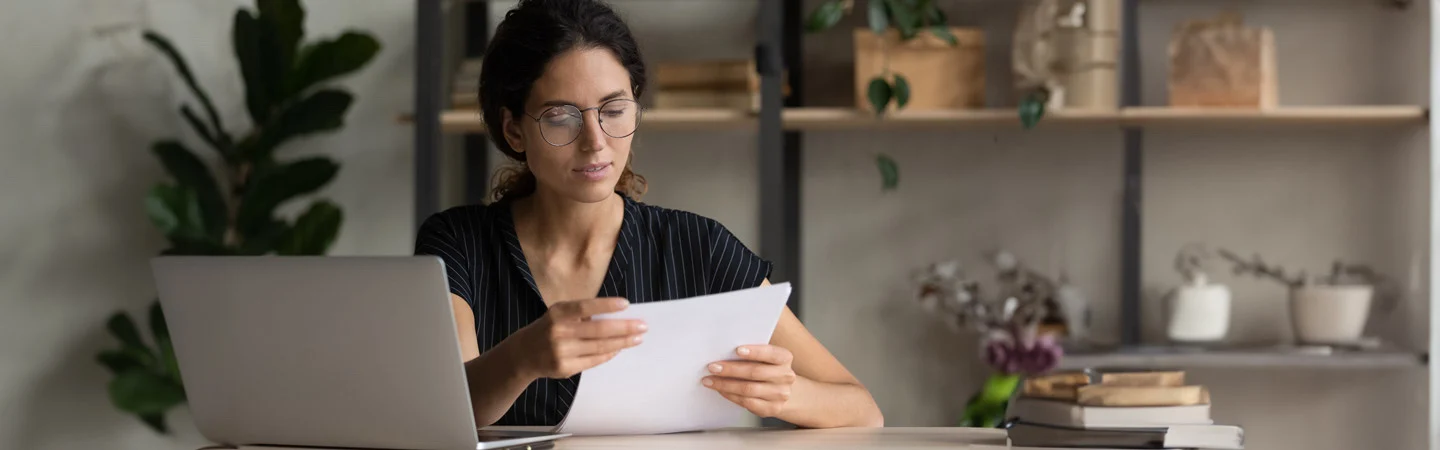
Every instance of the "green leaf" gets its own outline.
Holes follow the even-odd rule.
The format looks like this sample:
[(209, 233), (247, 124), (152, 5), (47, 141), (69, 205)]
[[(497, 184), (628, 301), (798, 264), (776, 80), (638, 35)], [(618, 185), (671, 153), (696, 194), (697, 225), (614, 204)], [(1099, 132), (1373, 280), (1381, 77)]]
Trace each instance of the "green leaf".
[(329, 201), (321, 200), (313, 203), (308, 210), (297, 219), (294, 226), (277, 247), (277, 252), (282, 255), (324, 255), (337, 237), (343, 221), (343, 213), (337, 205)]
[(883, 116), (892, 97), (892, 92), (890, 84), (886, 82), (883, 78), (877, 77), (870, 81), (867, 91), (867, 97), (874, 111), (877, 116)]
[(914, 6), (903, 3), (898, 0), (885, 0), (894, 24), (900, 31), (902, 40), (908, 40), (914, 38), (918, 33), (918, 29), (920, 26), (920, 16), (913, 10)]
[(168, 434), (168, 428), (166, 424), (164, 414), (137, 414), (141, 421), (155, 431), (162, 434)]
[(108, 368), (112, 374), (117, 375), (132, 368), (143, 367), (145, 366), (144, 362), (135, 358), (129, 353), (122, 350), (104, 350), (97, 354), (96, 359), (99, 363)]
[(232, 29), (232, 43), (241, 71), (245, 87), (247, 109), (255, 125), (268, 123), (272, 110), (282, 97), (277, 95), (288, 65), (281, 62), (283, 57), (274, 24), (259, 20), (247, 10), (241, 9), (235, 13)]
[(161, 414), (184, 401), (185, 396), (182, 388), (173, 381), (144, 369), (130, 369), (113, 378), (108, 387), (110, 397), (115, 406), (124, 411), (137, 414)]
[(201, 228), (205, 231), (204, 236), (216, 242), (222, 240), (228, 218), (227, 206), (215, 179), (206, 165), (188, 149), (177, 141), (160, 141), (153, 145), (152, 150), (160, 160), (168, 173), (183, 187), (187, 188), (195, 193)]
[(1048, 92), (1042, 89), (1031, 92), (1022, 100), (1018, 108), (1019, 115), (1023, 128), (1027, 130), (1036, 126), (1043, 117), (1045, 113), (1048, 100)]
[(932, 34), (945, 41), (952, 46), (958, 45), (958, 40), (948, 27), (941, 25), (936, 25), (928, 28), (928, 29)]
[(881, 0), (870, 0), (868, 7), (868, 17), (870, 30), (878, 35), (884, 35), (889, 26), (890, 19), (886, 9), (885, 3)]
[(277, 61), (284, 64), (283, 68), (287, 69), (294, 66), (296, 53), (304, 33), (305, 12), (298, 0), (257, 0), (259, 19), (268, 24), (273, 31), (276, 48), (279, 52)]
[(275, 251), (291, 229), (290, 225), (283, 221), (273, 220), (257, 229), (252, 233), (244, 236), (240, 254), (245, 255), (264, 255)]
[(882, 190), (894, 190), (898, 185), (899, 178), (898, 165), (890, 156), (883, 154), (879, 154), (876, 159), (877, 168), (880, 172), (882, 180)]
[(900, 74), (896, 73), (894, 76), (893, 94), (896, 104), (898, 110), (905, 107), (910, 97), (910, 86), (907, 79)]
[(947, 23), (948, 19), (946, 15), (942, 9), (931, 1), (925, 5), (925, 18), (927, 23), (932, 26), (943, 26)]
[(157, 342), (166, 341), (170, 341), (170, 336), (162, 307), (158, 300), (151, 303), (148, 313), (148, 320), (152, 334)]
[(296, 95), (324, 81), (353, 72), (361, 68), (374, 58), (381, 48), (379, 42), (371, 35), (355, 32), (346, 32), (332, 40), (325, 40), (309, 45), (301, 52), (287, 90), (287, 95)]
[(343, 126), (345, 114), (353, 101), (352, 95), (344, 91), (333, 89), (324, 89), (316, 92), (281, 111), (275, 121), (251, 147), (245, 149), (246, 157), (251, 160), (269, 160), (275, 149), (287, 140), (307, 134), (336, 130)]
[(204, 240), (206, 235), (197, 197), (189, 187), (161, 184), (154, 187), (145, 200), (146, 210), (153, 223), (170, 239), (181, 239)]
[(818, 32), (830, 29), (839, 23), (845, 13), (845, 4), (843, 0), (828, 0), (813, 10), (806, 22), (806, 30), (809, 32)]
[(107, 322), (107, 330), (124, 345), (143, 348), (145, 347), (137, 328), (134, 322), (128, 314), (123, 312), (117, 312), (112, 315)]
[(328, 158), (316, 157), (301, 160), (290, 164), (279, 166), (257, 173), (240, 206), (237, 216), (237, 225), (241, 233), (246, 236), (254, 235), (271, 222), (275, 209), (284, 202), (299, 196), (315, 192), (332, 180), (338, 170), (338, 164)]
[(228, 155), (228, 144), (222, 144), (218, 139), (200, 120), (188, 105), (182, 105), (180, 109), (181, 115), (191, 127), (195, 133), (201, 137), (204, 141), (223, 156)]
[(231, 140), (221, 122), (214, 106), (207, 94), (197, 84), (185, 60), (178, 52), (168, 39), (154, 32), (146, 30), (143, 34), (144, 40), (154, 47), (169, 59), (187, 86), (199, 100), (206, 113), (207, 117), (210, 121), (211, 134), (218, 141), (228, 144)]

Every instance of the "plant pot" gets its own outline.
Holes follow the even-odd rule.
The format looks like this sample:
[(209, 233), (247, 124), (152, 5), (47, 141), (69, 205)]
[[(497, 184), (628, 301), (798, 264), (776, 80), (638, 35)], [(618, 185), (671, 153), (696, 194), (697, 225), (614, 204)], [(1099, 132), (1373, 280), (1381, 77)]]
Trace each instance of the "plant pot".
[(1170, 341), (1184, 343), (1211, 343), (1224, 340), (1228, 332), (1231, 312), (1231, 293), (1227, 286), (1219, 284), (1206, 284), (1202, 281), (1180, 287), (1172, 292), (1169, 299), (1170, 315), (1167, 336)]
[(1361, 340), (1371, 307), (1374, 291), (1373, 287), (1368, 285), (1344, 285), (1340, 286), (1304, 286), (1290, 290), (1290, 312), (1293, 329), (1297, 342), (1307, 344), (1352, 344)]
[(867, 96), (868, 86), (872, 78), (883, 74), (887, 57), (891, 74), (904, 75), (910, 87), (910, 97), (905, 110), (946, 110), (983, 108), (985, 103), (985, 35), (981, 29), (950, 27), (950, 31), (959, 41), (953, 46), (928, 31), (923, 31), (911, 40), (902, 42), (898, 30), (890, 29), (881, 37), (866, 27), (854, 30), (855, 60), (855, 96), (857, 108), (873, 112)]

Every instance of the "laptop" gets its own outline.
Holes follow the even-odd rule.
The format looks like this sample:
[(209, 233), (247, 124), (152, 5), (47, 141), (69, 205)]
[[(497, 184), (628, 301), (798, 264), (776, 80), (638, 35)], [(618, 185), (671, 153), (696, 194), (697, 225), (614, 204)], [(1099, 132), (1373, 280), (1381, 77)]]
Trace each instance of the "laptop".
[(225, 257), (161, 256), (151, 263), (194, 420), (203, 436), (216, 443), (239, 447), (252, 446), (448, 450), (521, 448), (566, 436), (542, 431), (476, 430), (442, 261), (435, 257)]

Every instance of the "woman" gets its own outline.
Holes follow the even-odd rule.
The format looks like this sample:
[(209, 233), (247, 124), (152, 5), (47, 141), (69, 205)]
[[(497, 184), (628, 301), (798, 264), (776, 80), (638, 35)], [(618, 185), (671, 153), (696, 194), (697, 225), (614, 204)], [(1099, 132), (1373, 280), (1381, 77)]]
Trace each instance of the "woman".
[[(440, 256), (445, 262), (477, 425), (556, 425), (566, 414), (579, 382), (579, 373), (613, 358), (619, 352), (642, 343), (646, 325), (637, 321), (587, 320), (592, 315), (623, 310), (627, 304), (683, 298), (766, 285), (771, 265), (747, 249), (723, 225), (699, 215), (637, 203), (647, 183), (630, 169), (632, 140), (641, 120), (637, 101), (645, 84), (645, 66), (627, 26), (607, 5), (594, 0), (523, 0), (498, 26), (483, 62), (480, 89), (482, 115), (496, 147), (519, 164), (498, 177), (494, 204), (458, 207), (429, 217), (418, 234), (415, 253)], [(882, 426), (884, 420), (870, 394), (806, 329), (787, 308), (780, 319), (770, 342), (736, 348), (736, 360), (715, 362), (700, 383), (761, 417), (774, 417), (804, 427)]]

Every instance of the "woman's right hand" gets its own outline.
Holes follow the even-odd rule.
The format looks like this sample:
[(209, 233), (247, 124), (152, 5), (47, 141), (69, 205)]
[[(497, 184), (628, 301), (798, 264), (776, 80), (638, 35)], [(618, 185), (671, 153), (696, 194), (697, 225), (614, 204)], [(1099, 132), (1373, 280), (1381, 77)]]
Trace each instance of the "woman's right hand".
[(590, 320), (591, 316), (624, 310), (630, 304), (624, 298), (598, 298), (556, 303), (550, 307), (543, 317), (518, 331), (511, 337), (521, 350), (518, 363), (525, 376), (531, 378), (567, 378), (612, 359), (620, 351), (640, 344), (647, 326), (641, 320)]

